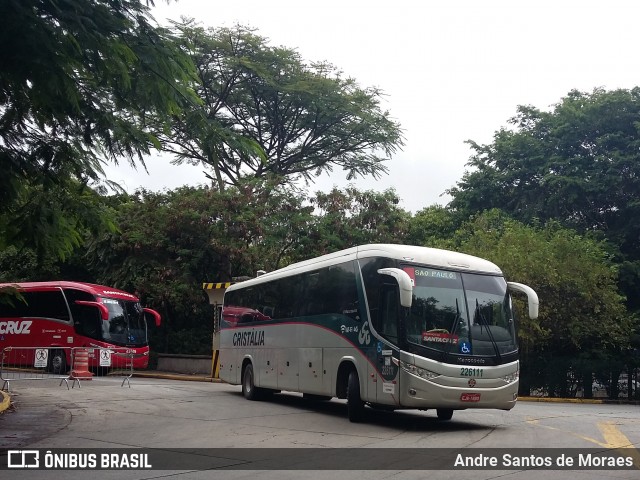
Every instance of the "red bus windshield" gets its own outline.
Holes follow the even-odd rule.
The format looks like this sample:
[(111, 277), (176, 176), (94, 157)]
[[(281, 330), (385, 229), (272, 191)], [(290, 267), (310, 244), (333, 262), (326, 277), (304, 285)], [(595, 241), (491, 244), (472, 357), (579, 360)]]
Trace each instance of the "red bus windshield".
[(116, 345), (127, 346), (142, 346), (147, 344), (147, 325), (144, 316), (143, 309), (139, 302), (120, 300), (102, 297), (101, 302), (109, 309), (109, 316), (108, 320), (103, 320), (101, 329), (102, 339), (106, 342)]

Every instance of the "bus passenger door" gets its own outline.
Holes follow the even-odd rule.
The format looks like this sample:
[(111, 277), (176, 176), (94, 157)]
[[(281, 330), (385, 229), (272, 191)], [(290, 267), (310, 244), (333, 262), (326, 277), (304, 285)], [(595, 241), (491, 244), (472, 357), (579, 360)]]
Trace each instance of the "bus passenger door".
[(377, 327), (377, 331), (384, 337), (384, 341), (379, 339), (376, 352), (376, 366), (378, 371), (377, 392), (377, 403), (385, 405), (399, 405), (399, 351), (397, 347), (399, 338), (401, 308), (397, 283), (384, 283), (380, 286), (380, 308)]

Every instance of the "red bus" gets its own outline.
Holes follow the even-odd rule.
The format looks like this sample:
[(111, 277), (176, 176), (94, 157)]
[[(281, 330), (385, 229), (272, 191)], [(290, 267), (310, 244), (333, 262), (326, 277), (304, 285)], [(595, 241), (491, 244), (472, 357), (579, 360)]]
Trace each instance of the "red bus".
[(124, 291), (109, 287), (85, 283), (64, 281), (9, 283), (0, 284), (0, 350), (9, 347), (49, 347), (48, 370), (57, 374), (65, 373), (70, 366), (70, 347), (85, 347), (89, 349), (89, 366), (97, 369), (99, 365), (98, 354), (94, 354), (92, 349), (120, 347), (111, 356), (112, 367), (117, 368), (128, 366), (133, 358), (133, 368), (147, 368), (149, 359), (147, 319), (151, 319), (157, 327), (162, 319), (156, 311), (142, 307), (137, 297)]

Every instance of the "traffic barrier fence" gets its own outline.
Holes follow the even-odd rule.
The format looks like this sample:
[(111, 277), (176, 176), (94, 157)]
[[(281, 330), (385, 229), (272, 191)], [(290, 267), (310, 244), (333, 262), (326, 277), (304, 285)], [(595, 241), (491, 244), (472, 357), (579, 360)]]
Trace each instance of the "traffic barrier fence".
[(10, 391), (12, 383), (22, 381), (32, 381), (59, 380), (59, 386), (65, 383), (68, 389), (76, 386), (80, 387), (80, 381), (94, 379), (94, 372), (99, 376), (109, 374), (123, 376), (122, 387), (126, 384), (131, 387), (130, 380), (133, 375), (133, 354), (131, 349), (123, 347), (100, 348), (90, 347), (4, 347), (0, 352), (0, 380), (2, 380), (2, 390)]
[(67, 364), (73, 357), (72, 347), (57, 347), (53, 348), (37, 347), (4, 347), (0, 353), (0, 379), (3, 383), (2, 390), (10, 391), (11, 382), (30, 380), (60, 380), (59, 386), (65, 383), (69, 389), (69, 380), (73, 380), (67, 372)]

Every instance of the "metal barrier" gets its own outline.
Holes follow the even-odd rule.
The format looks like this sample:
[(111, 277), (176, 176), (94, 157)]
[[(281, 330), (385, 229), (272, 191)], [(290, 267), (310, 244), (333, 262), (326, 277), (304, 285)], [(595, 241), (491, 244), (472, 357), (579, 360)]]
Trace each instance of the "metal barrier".
[(130, 380), (134, 372), (134, 355), (132, 349), (124, 347), (112, 347), (108, 348), (99, 348), (89, 349), (89, 357), (94, 359), (97, 366), (97, 373), (102, 374), (109, 372), (112, 375), (120, 373), (124, 376), (121, 386), (122, 388), (126, 382), (131, 388)]
[(69, 380), (72, 380), (72, 387), (77, 381), (80, 388), (79, 380), (71, 377), (67, 372), (67, 365), (73, 361), (73, 349), (69, 347), (4, 347), (0, 354), (0, 378), (3, 382), (2, 390), (10, 391), (11, 382), (29, 380), (60, 380), (59, 387), (64, 382), (69, 390)]
[(60, 380), (59, 387), (64, 382), (69, 390), (69, 380), (72, 388), (81, 387), (80, 380), (91, 380), (94, 376), (93, 369), (99, 376), (107, 373), (124, 375), (121, 387), (127, 384), (131, 387), (130, 380), (134, 372), (134, 355), (131, 349), (123, 347), (100, 348), (96, 347), (5, 347), (0, 352), (0, 378), (3, 382), (2, 390), (10, 391), (11, 382), (30, 380)]

